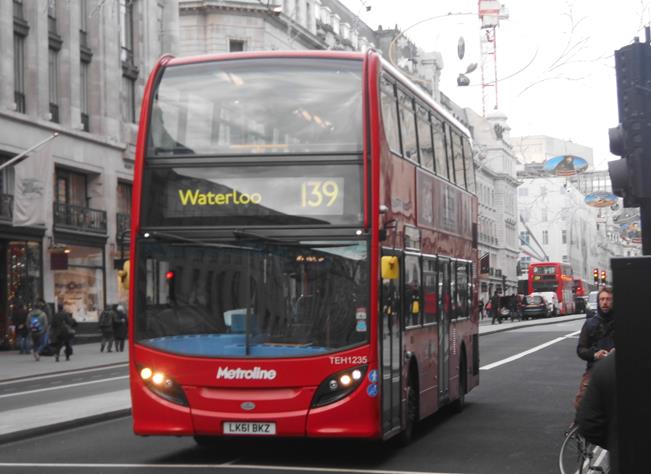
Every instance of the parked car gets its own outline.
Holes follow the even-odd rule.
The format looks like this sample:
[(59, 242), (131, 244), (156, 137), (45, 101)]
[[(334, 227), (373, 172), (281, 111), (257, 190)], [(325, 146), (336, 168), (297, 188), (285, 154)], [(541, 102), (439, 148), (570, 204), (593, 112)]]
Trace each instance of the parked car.
[(589, 318), (593, 316), (597, 313), (598, 301), (598, 291), (593, 291), (588, 294), (586, 306), (586, 318)]
[(531, 294), (523, 298), (522, 305), (522, 316), (524, 320), (531, 318), (544, 318), (549, 316), (548, 304), (544, 297), (540, 295), (536, 294)]
[(537, 292), (531, 294), (536, 295), (542, 296), (545, 300), (547, 304), (548, 310), (548, 316), (553, 317), (560, 315), (560, 305), (557, 296), (555, 292)]

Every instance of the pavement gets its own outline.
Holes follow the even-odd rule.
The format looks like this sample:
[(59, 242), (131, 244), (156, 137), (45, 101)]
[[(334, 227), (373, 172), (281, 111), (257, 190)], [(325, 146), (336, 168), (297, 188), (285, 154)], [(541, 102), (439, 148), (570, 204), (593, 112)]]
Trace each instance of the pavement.
[[(93, 423), (103, 420), (126, 416), (130, 415), (130, 396), (128, 388), (96, 395), (86, 396), (10, 410), (3, 410), (0, 419), (0, 443), (5, 443), (52, 432)], [(128, 347), (124, 352), (100, 353), (98, 343), (75, 345), (70, 362), (61, 357), (61, 362), (56, 363), (53, 357), (42, 357), (37, 363), (31, 355), (21, 355), (16, 351), (0, 351), (0, 386), (62, 374), (86, 373), (90, 369), (109, 367), (125, 367), (125, 375), (128, 361)], [(489, 318), (480, 321), (479, 332), (480, 336), (524, 327), (545, 325), (584, 319), (584, 314), (579, 314), (539, 320), (508, 322), (492, 325)], [(12, 395), (0, 395), (1, 399)]]

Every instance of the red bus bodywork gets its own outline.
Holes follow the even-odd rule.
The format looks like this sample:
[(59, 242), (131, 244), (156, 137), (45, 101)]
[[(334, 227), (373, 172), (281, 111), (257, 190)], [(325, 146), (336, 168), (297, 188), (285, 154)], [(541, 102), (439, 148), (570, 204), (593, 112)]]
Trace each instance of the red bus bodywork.
[[(417, 101), (437, 111), (444, 120), (461, 130), (465, 129), (375, 52), (365, 54), (333, 52), (264, 52), (182, 58), (162, 57), (151, 73), (144, 94), (139, 128), (134, 179), (130, 258), (130, 381), (134, 432), (140, 435), (222, 436), (224, 422), (274, 422), (277, 436), (389, 438), (405, 430), (409, 390), (417, 391), (418, 419), (432, 414), (442, 406), (459, 400), (479, 382), (477, 289), (477, 200), (475, 195), (421, 168), (415, 163), (390, 151), (382, 126), (379, 84), (380, 74), (387, 74)], [(275, 57), (280, 58), (345, 58), (363, 61), (364, 79), (364, 162), (363, 185), (364, 231), (370, 235), (369, 339), (367, 344), (346, 351), (306, 357), (262, 359), (189, 357), (157, 350), (137, 342), (133, 321), (140, 316), (136, 314), (138, 251), (142, 195), (148, 191), (142, 187), (152, 97), (162, 71), (168, 66), (213, 61)], [(435, 267), (469, 271), (468, 302), (464, 316), (445, 319), (446, 335), (438, 330), (443, 325), (436, 321), (411, 328), (400, 328), (392, 343), (382, 336), (382, 317), (379, 310), (381, 279), (380, 264), (383, 254), (397, 255), (403, 267), (406, 253), (410, 252), (422, 264), (435, 262)], [(318, 386), (334, 372), (366, 365), (365, 376), (357, 389), (344, 398), (331, 404), (315, 408), (310, 405)], [(444, 195), (446, 200), (459, 199), (458, 207), (449, 204), (456, 214), (449, 218), (469, 222), (451, 232), (421, 221), (417, 212), (424, 198), (438, 213), (443, 204), (439, 200)], [(140, 375), (143, 368), (164, 372), (180, 386), (187, 399), (187, 406), (168, 401), (150, 390)], [(225, 367), (251, 374), (264, 370), (274, 370), (275, 378), (263, 381), (243, 378), (219, 379), (216, 373)], [(421, 300), (421, 312), (437, 312), (440, 298), (427, 292)], [(466, 293), (460, 291), (442, 298), (440, 304), (451, 315), (455, 304), (450, 295)], [(381, 242), (380, 235), (383, 227), (389, 228), (389, 238)], [(424, 184), (432, 193), (425, 196), (417, 184)], [(418, 248), (410, 248), (417, 233)]]
[(575, 283), (570, 265), (565, 263), (554, 262), (530, 263), (528, 270), (528, 284), (529, 294), (536, 292), (554, 292), (557, 296), (560, 307), (560, 315), (572, 314), (575, 310), (574, 293), (574, 287)]

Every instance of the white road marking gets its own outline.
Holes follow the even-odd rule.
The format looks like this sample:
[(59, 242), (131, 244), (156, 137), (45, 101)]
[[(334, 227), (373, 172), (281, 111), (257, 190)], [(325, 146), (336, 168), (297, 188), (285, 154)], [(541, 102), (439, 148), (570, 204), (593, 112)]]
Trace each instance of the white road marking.
[(57, 468), (145, 468), (149, 469), (153, 468), (168, 469), (230, 469), (257, 470), (305, 472), (320, 472), (343, 473), (368, 474), (455, 474), (449, 473), (426, 471), (375, 470), (359, 469), (331, 468), (301, 466), (249, 465), (219, 464), (134, 464), (122, 463), (118, 464), (92, 463), (9, 463), (1, 462), (0, 467), (34, 467)]
[(125, 364), (113, 365), (106, 367), (100, 367), (81, 370), (75, 370), (67, 372), (61, 372), (53, 374), (45, 375), (36, 375), (32, 377), (27, 377), (13, 380), (5, 381), (0, 382), (0, 385), (4, 385), (21, 383), (30, 381), (35, 380), (39, 380), (56, 377), (60, 377), (68, 375), (75, 375), (85, 373), (100, 371), (104, 371), (116, 368), (127, 367), (129, 363), (123, 363)]
[(117, 380), (126, 379), (130, 376), (126, 375), (124, 376), (114, 377), (77, 383), (57, 386), (26, 391), (21, 392), (17, 392), (6, 394), (0, 395), (0, 398), (5, 398), (24, 395), (49, 391), (69, 388), (86, 385)]
[(499, 361), (480, 367), (480, 370), (489, 370), (521, 358), (527, 355), (545, 348), (549, 346), (564, 340), (572, 337), (580, 333), (580, 331), (576, 331), (566, 335), (547, 342), (538, 346), (532, 348), (528, 350)]

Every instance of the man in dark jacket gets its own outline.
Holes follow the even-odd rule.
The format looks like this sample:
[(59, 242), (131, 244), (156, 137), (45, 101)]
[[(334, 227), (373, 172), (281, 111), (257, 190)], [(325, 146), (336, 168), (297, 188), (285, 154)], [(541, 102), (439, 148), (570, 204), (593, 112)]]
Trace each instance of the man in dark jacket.
[(585, 371), (582, 377), (579, 389), (576, 396), (574, 405), (577, 411), (591, 376), (591, 369), (595, 362), (604, 358), (615, 348), (614, 337), (614, 324), (613, 293), (609, 288), (603, 287), (598, 294), (598, 303), (597, 314), (593, 317), (585, 321), (580, 334), (577, 349), (577, 353), (579, 357), (587, 362)]
[(69, 361), (73, 351), (71, 344), (72, 339), (75, 333), (73, 328), (77, 325), (70, 313), (64, 311), (63, 306), (59, 304), (56, 312), (52, 319), (51, 332), (52, 341), (55, 349), (55, 358), (56, 362), (59, 362), (60, 351), (63, 346), (65, 346), (65, 351), (66, 361)]
[(581, 434), (590, 442), (608, 450), (610, 457), (610, 474), (616, 474), (618, 471), (617, 467), (618, 457), (617, 434), (618, 424), (616, 404), (616, 372), (615, 351), (611, 355), (602, 360), (594, 366), (590, 380), (577, 415), (577, 423)]

